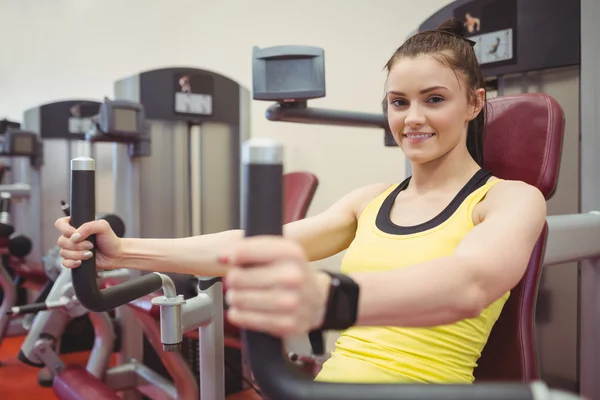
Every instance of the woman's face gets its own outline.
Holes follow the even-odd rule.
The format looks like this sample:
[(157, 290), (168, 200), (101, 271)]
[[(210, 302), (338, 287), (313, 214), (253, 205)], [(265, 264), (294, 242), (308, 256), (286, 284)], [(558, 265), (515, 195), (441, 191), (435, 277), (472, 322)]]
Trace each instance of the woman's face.
[(396, 60), (389, 72), (387, 82), (387, 104), (388, 122), (395, 140), (406, 156), (412, 163), (427, 163), (438, 159), (453, 151), (465, 151), (468, 122), (476, 117), (483, 105), (484, 89), (478, 89), (475, 95), (479, 102), (472, 101), (473, 97), (468, 95), (466, 83), (460, 74), (445, 66), (429, 55), (421, 55), (414, 58), (405, 57)]

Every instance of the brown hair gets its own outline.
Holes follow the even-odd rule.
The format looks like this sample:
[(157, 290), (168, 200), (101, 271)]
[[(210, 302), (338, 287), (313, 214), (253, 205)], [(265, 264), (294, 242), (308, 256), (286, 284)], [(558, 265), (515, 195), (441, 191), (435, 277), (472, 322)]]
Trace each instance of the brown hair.
[[(385, 67), (389, 73), (396, 60), (405, 57), (413, 58), (424, 54), (431, 55), (442, 64), (461, 74), (467, 86), (467, 92), (472, 100), (475, 90), (485, 87), (484, 79), (473, 48), (473, 42), (465, 38), (466, 30), (463, 24), (455, 18), (451, 18), (443, 23), (435, 30), (421, 32), (411, 37), (398, 48), (387, 63)], [(480, 113), (468, 123), (467, 140), (467, 148), (474, 160), (481, 166), (483, 165), (483, 147), (485, 116), (485, 104)], [(384, 113), (387, 120), (387, 99), (383, 100)]]

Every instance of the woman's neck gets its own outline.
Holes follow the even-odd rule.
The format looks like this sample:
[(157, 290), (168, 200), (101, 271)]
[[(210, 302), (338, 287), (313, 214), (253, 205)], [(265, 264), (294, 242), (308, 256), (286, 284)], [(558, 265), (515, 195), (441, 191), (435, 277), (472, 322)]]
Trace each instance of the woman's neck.
[(411, 180), (407, 189), (416, 193), (426, 193), (435, 190), (454, 189), (457, 187), (461, 187), (481, 168), (465, 149), (464, 152), (450, 152), (443, 156), (433, 161), (425, 163), (411, 163), (412, 175)]

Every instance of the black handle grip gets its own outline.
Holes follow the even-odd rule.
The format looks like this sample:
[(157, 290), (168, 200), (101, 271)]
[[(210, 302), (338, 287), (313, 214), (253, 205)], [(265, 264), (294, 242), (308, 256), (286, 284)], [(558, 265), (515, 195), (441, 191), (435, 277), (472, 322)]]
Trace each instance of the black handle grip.
[[(94, 244), (93, 257), (85, 261), (77, 268), (72, 269), (72, 277), (75, 294), (82, 305), (89, 310), (96, 312), (102, 312), (113, 309), (162, 288), (162, 278), (156, 274), (148, 274), (132, 280), (101, 290), (97, 287), (96, 274), (95, 249), (96, 243), (94, 234), (87, 239)], [(80, 157), (71, 160), (71, 175), (70, 204), (71, 224), (78, 229), (82, 224), (95, 220), (95, 160), (85, 157)]]
[[(345, 384), (316, 382), (286, 358), (282, 340), (266, 334), (252, 331), (241, 330), (244, 347), (248, 352), (250, 366), (254, 377), (264, 396), (273, 400), (396, 400), (454, 399), (468, 400), (475, 399), (498, 400), (512, 399), (529, 400), (535, 398), (529, 385), (515, 383), (507, 384), (498, 383), (469, 385), (453, 384), (444, 385), (396, 384)], [(243, 211), (245, 236), (266, 235), (281, 235), (283, 223), (283, 149), (275, 142), (264, 139), (251, 139), (245, 143), (243, 154), (244, 172)]]
[(0, 196), (0, 213), (10, 213), (11, 211), (11, 195), (8, 193), (1, 193)]

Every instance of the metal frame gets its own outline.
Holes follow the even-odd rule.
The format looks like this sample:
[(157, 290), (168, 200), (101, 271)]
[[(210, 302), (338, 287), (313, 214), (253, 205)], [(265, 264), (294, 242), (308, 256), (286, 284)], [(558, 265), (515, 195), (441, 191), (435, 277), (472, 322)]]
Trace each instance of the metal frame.
[[(8, 314), (8, 313), (16, 303), (17, 299), (17, 286), (14, 278), (11, 277), (5, 267), (0, 262), (0, 287), (4, 293), (2, 301), (0, 305), (0, 346), (5, 337), (17, 336), (24, 335), (27, 331), (24, 325), (27, 317), (14, 317)], [(0, 185), (0, 192), (4, 195), (9, 195), (10, 199), (28, 199), (32, 191), (30, 185), (23, 183), (10, 184)]]
[[(95, 335), (94, 344), (85, 369), (92, 375), (105, 383), (113, 391), (124, 391), (122, 395), (134, 396), (145, 395), (154, 400), (197, 400), (199, 391), (196, 381), (186, 361), (180, 353), (164, 351), (160, 339), (162, 331), (157, 321), (146, 313), (126, 305), (133, 318), (137, 320), (172, 377), (174, 383), (141, 363), (136, 357), (109, 369), (109, 362), (114, 349), (115, 335), (113, 322), (107, 313), (89, 313)], [(58, 341), (69, 321), (88, 312), (79, 303), (74, 294), (71, 278), (71, 270), (64, 269), (56, 281), (52, 291), (48, 296), (48, 301), (63, 301), (65, 305), (40, 312), (24, 342), (21, 351), (28, 363), (39, 367), (46, 366), (54, 376), (58, 374), (66, 366), (55, 351)], [(219, 317), (218, 310), (210, 310), (211, 301), (206, 293), (204, 296), (189, 300), (181, 314), (180, 322), (189, 327), (212, 320), (213, 315)], [(120, 282), (131, 279), (130, 270), (117, 269), (100, 273), (98, 282), (101, 287), (105, 281)], [(207, 309), (205, 313), (186, 311), (196, 303)], [(175, 295), (173, 282), (166, 276), (170, 296)], [(224, 380), (214, 382), (218, 386), (224, 386)], [(205, 336), (213, 337), (208, 326)], [(175, 324), (168, 324), (169, 329), (175, 329)], [(215, 358), (223, 354), (217, 350)], [(225, 368), (217, 363), (212, 366)], [(218, 290), (223, 290), (219, 285)]]
[[(600, 209), (600, 151), (600, 120), (597, 115), (600, 109), (600, 81), (597, 76), (600, 69), (600, 43), (597, 39), (600, 34), (600, 28), (597, 22), (600, 17), (600, 3), (596, 0), (581, 0), (581, 26), (580, 121), (580, 201), (581, 213)], [(600, 259), (586, 260), (581, 263), (579, 347), (580, 391), (581, 395), (591, 399), (600, 398), (600, 328)], [(600, 229), (595, 235), (591, 235), (585, 239), (600, 242)]]
[(3, 292), (3, 297), (2, 302), (0, 305), (0, 347), (5, 337), (18, 336), (26, 333), (26, 329), (22, 327), (23, 318), (17, 318), (13, 317), (8, 313), (16, 303), (17, 299), (17, 287), (13, 280), (4, 266), (0, 262), (0, 287)]

